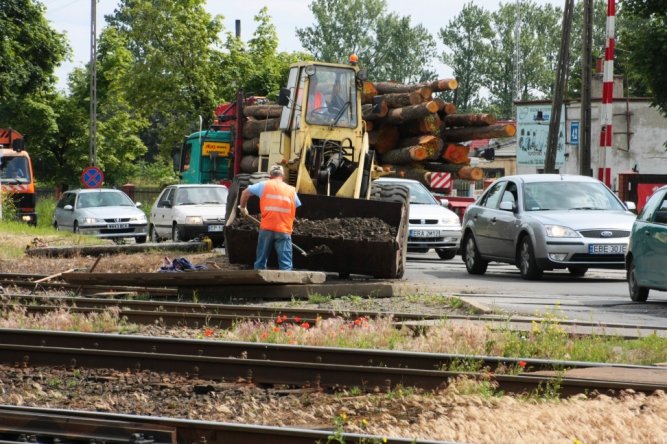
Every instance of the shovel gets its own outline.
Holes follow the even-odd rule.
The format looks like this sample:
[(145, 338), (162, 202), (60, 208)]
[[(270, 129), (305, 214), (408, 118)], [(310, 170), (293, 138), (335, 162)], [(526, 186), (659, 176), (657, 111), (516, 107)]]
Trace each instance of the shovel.
[[(292, 245), (294, 249), (295, 249), (301, 254), (305, 257), (310, 257), (308, 253), (304, 249), (292, 242)], [(260, 225), (260, 221), (256, 218), (250, 215), (246, 215), (245, 217), (246, 217), (253, 221), (259, 225)], [(323, 247), (328, 250), (330, 251), (323, 251), (317, 253), (319, 254), (324, 254), (329, 253), (332, 251), (325, 246), (320, 246)], [(320, 250), (324, 250), (321, 247)], [(238, 208), (239, 208), (240, 211), (240, 205)], [(242, 211), (241, 214), (243, 215)]]

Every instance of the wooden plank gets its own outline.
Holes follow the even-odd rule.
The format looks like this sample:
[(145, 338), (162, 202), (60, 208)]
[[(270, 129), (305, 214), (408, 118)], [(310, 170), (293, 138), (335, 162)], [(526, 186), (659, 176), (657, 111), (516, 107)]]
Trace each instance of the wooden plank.
[(322, 272), (304, 271), (250, 270), (201, 270), (201, 271), (153, 273), (70, 273), (63, 275), (62, 279), (69, 283), (81, 285), (101, 284), (121, 286), (126, 285), (140, 285), (148, 287), (196, 287), (219, 286), (267, 285), (284, 284), (300, 285), (309, 284), (322, 284), (326, 278), (326, 274)]
[(170, 242), (168, 243), (152, 243), (121, 245), (106, 245), (74, 246), (48, 247), (32, 248), (26, 251), (26, 255), (34, 257), (59, 257), (88, 256), (98, 256), (108, 254), (122, 254), (153, 251), (174, 251), (191, 252), (208, 251), (209, 248), (206, 242)]

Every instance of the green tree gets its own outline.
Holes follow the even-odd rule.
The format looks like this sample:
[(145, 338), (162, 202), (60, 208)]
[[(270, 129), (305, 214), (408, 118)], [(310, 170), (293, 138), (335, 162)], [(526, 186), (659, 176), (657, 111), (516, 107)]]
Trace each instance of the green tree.
[(62, 61), (69, 51), (64, 35), (54, 30), (49, 24), (44, 15), (44, 6), (33, 0), (3, 0), (0, 9), (0, 96), (4, 100), (21, 98), (34, 93), (49, 91), (54, 83), (53, 71)]
[(114, 13), (106, 18), (109, 25), (125, 43), (131, 57), (127, 73), (123, 77), (125, 96), (129, 109), (150, 122), (149, 132), (142, 134), (142, 138), (149, 147), (151, 156), (160, 153), (164, 157), (170, 157), (172, 149), (179, 144), (184, 134), (194, 129), (200, 114), (208, 124), (211, 120), (217, 97), (216, 72), (222, 68), (216, 63), (220, 58), (215, 48), (220, 44), (219, 35), (222, 30), (222, 18), (218, 16), (213, 17), (204, 8), (205, 0), (122, 0)]
[(429, 67), (435, 48), (435, 41), (428, 31), (421, 25), (412, 26), (410, 18), (386, 13), (387, 5), (385, 0), (314, 0), (308, 5), (315, 18), (315, 23), (311, 26), (296, 29), (296, 33), (303, 47), (312, 54), (316, 60), (337, 63), (345, 63), (350, 54), (357, 54), (361, 65), (368, 69), (369, 78), (373, 80), (392, 80), (404, 82), (415, 81), (434, 77)]
[(445, 50), (440, 57), (443, 63), (452, 68), (454, 75), (458, 81), (455, 104), (460, 112), (472, 112), (479, 99), (480, 90), (482, 83), (484, 66), (488, 59), (489, 42), (493, 35), (491, 28), (489, 12), (470, 2), (463, 6), (462, 11), (443, 28), (438, 32), (441, 40), (445, 46)]
[(623, 20), (618, 28), (618, 45), (616, 54), (620, 71), (624, 73), (628, 79), (631, 95), (652, 97), (653, 104), (659, 108), (663, 115), (667, 116), (667, 0), (625, 0), (618, 14)]

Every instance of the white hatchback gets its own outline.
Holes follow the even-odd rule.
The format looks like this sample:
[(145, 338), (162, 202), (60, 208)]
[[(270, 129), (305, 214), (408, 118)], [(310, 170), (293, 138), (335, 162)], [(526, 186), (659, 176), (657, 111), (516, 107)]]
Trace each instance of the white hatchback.
[(162, 192), (152, 207), (149, 228), (149, 234), (152, 242), (158, 242), (162, 239), (170, 239), (175, 242), (186, 241), (201, 235), (209, 237), (216, 245), (220, 245), (224, 242), (223, 231), (225, 223), (226, 205), (228, 190), (224, 185), (205, 184), (189, 185), (182, 184), (168, 186)]
[(408, 188), (410, 193), (408, 251), (425, 253), (434, 248), (440, 258), (446, 260), (453, 259), (456, 255), (459, 248), (461, 236), (461, 225), (459, 217), (453, 212), (442, 205), (423, 184), (415, 180), (395, 178), (379, 178), (375, 182), (400, 184)]

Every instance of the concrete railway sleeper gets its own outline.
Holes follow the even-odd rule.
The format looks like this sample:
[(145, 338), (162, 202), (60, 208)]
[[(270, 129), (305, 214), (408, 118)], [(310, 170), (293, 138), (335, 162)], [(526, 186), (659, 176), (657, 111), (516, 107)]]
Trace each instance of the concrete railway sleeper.
[[(158, 372), (174, 372), (203, 378), (233, 382), (241, 380), (262, 385), (284, 385), (330, 389), (357, 387), (368, 390), (389, 390), (399, 385), (429, 389), (436, 389), (447, 385), (449, 379), (464, 376), (480, 379), (493, 379), (501, 390), (511, 393), (524, 393), (556, 382), (563, 396), (596, 390), (604, 393), (627, 389), (648, 393), (667, 389), (667, 369), (658, 367), (527, 359), (523, 360), (523, 372), (516, 374), (499, 374), (494, 371), (501, 365), (518, 367), (519, 360), (507, 358), (313, 347), (252, 343), (242, 343), (57, 332), (51, 331), (0, 330), (0, 359), (3, 363), (36, 366), (66, 366), (70, 367), (148, 370)], [(481, 361), (486, 369), (481, 372), (448, 371), (452, 362)]]

